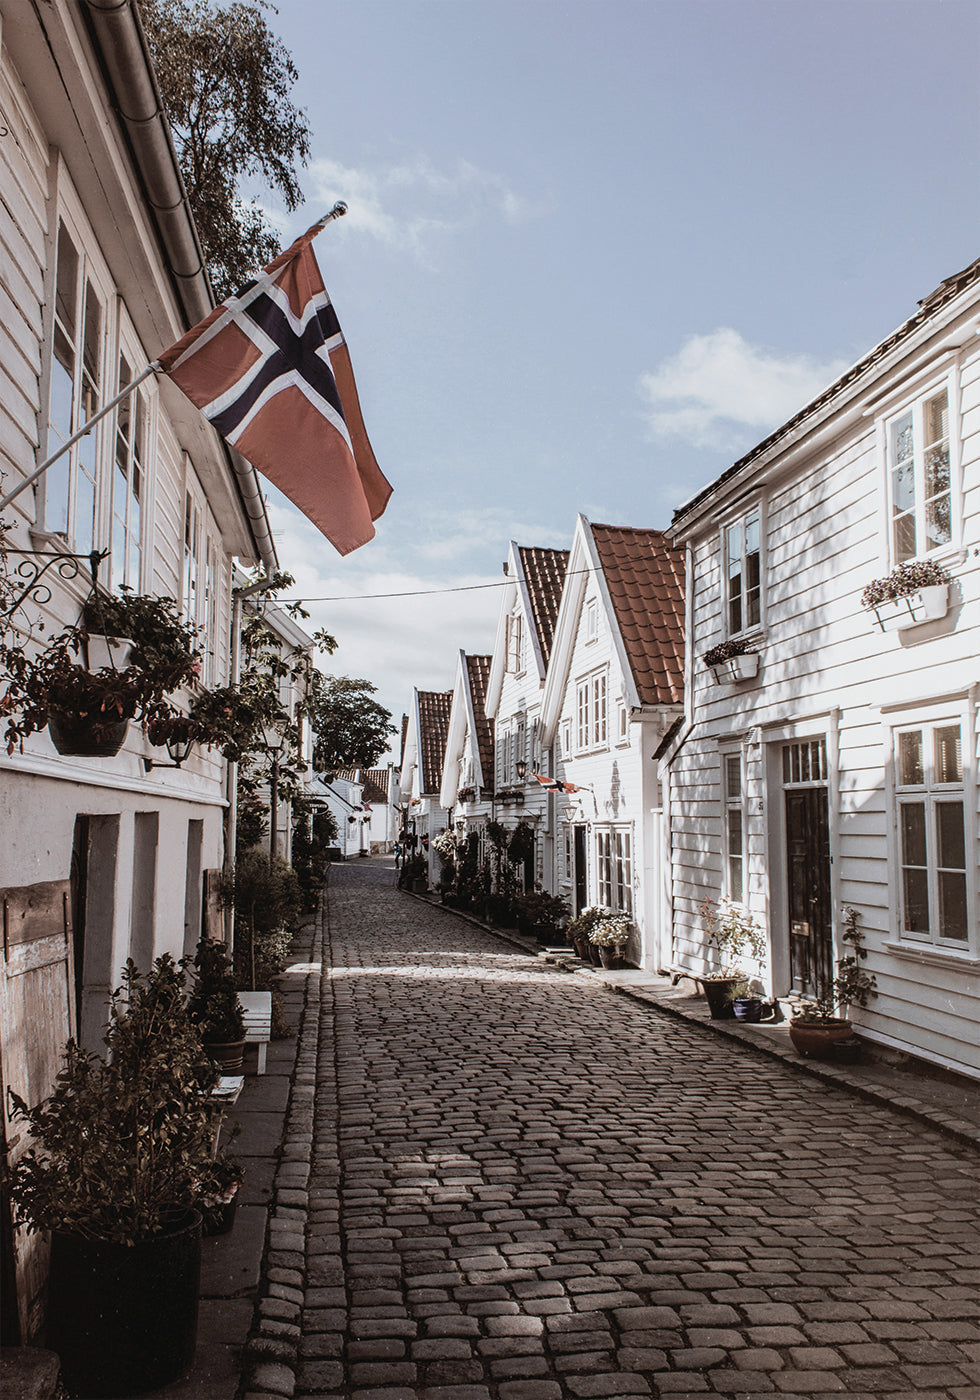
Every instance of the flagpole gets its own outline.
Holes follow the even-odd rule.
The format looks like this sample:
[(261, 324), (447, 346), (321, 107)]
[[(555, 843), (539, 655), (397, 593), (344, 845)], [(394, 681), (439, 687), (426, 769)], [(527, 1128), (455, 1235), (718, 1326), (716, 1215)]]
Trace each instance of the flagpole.
[(146, 379), (160, 368), (159, 361), (154, 361), (134, 379), (101, 410), (90, 418), (85, 424), (70, 437), (32, 473), (10, 492), (0, 500), (0, 511), (4, 510), (18, 495), (35, 481), (76, 443), (91, 432), (98, 422), (109, 414), (122, 402)]
[[(161, 361), (155, 360), (89, 420), (14, 489), (0, 500), (0, 513), (26, 489), (31, 485), (79, 441), (90, 433), (99, 421), (108, 415), (122, 402), (148, 377), (161, 369)], [(310, 234), (315, 237), (330, 222), (345, 215), (348, 211), (348, 205), (339, 199), (330, 211), (311, 227)], [(265, 288), (260, 278), (258, 283), (233, 309), (237, 312)]]

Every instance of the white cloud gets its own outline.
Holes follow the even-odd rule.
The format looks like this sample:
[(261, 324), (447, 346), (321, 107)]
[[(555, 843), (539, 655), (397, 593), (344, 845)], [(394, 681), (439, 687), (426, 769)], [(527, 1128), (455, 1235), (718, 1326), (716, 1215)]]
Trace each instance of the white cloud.
[(847, 360), (819, 361), (807, 355), (780, 355), (747, 342), (735, 329), (722, 327), (708, 334), (691, 336), (676, 354), (662, 362), (658, 368), (641, 376), (639, 389), (647, 405), (645, 414), (653, 436), (681, 438), (697, 447), (721, 451), (736, 451), (745, 446), (748, 433), (760, 438), (793, 415), (848, 367)]
[(450, 169), (439, 170), (424, 156), (370, 168), (354, 168), (329, 159), (316, 159), (309, 167), (313, 190), (313, 203), (328, 209), (339, 198), (349, 205), (343, 224), (347, 230), (360, 232), (388, 245), (406, 248), (423, 258), (436, 237), (473, 224), (490, 214), (515, 225), (535, 216), (538, 208), (511, 189), (503, 178), (461, 159)]

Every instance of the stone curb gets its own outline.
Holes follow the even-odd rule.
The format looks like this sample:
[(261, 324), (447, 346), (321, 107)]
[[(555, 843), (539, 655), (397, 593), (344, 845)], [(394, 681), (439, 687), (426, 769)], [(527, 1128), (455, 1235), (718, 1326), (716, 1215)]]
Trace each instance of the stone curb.
[[(627, 997), (649, 1009), (699, 1027), (706, 1033), (727, 1037), (766, 1057), (777, 1059), (794, 1072), (822, 1080), (868, 1101), (883, 1105), (924, 1123), (974, 1149), (980, 1149), (980, 1127), (940, 1108), (934, 1108), (914, 1096), (900, 1094), (875, 1085), (862, 1077), (860, 1071), (801, 1057), (791, 1048), (770, 1039), (760, 1040), (753, 1031), (723, 1021), (715, 1020), (662, 1000), (637, 988), (605, 981), (595, 970), (572, 959), (553, 959), (552, 964), (585, 977), (597, 986)], [(527, 942), (485, 923), (463, 911), (439, 903), (438, 908), (475, 926), (534, 957), (540, 956), (538, 949)], [(403, 891), (411, 897), (432, 904), (426, 896)]]
[(301, 948), (311, 969), (305, 975), (304, 997), (279, 1162), (274, 1179), (254, 1325), (243, 1355), (242, 1400), (256, 1400), (262, 1396), (292, 1397), (295, 1393), (301, 1332), (300, 1324), (306, 1289), (306, 1241), (310, 1207), (309, 1183), (313, 1146), (326, 894), (324, 889), (311, 933)]

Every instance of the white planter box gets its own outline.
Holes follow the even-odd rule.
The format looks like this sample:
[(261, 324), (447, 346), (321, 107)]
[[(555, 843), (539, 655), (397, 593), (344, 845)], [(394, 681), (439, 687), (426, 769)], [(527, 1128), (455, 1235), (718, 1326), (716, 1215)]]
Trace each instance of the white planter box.
[(948, 611), (948, 584), (938, 584), (925, 587), (916, 592), (897, 599), (884, 601), (869, 609), (872, 616), (872, 625), (881, 632), (902, 631), (925, 622), (941, 619)]
[(724, 684), (752, 679), (757, 676), (760, 658), (757, 652), (747, 652), (717, 663), (711, 667), (716, 684)]
[(89, 671), (96, 672), (102, 669), (112, 668), (123, 671), (130, 663), (130, 655), (134, 648), (134, 642), (130, 639), (110, 637), (95, 634), (88, 637), (87, 645), (88, 667)]

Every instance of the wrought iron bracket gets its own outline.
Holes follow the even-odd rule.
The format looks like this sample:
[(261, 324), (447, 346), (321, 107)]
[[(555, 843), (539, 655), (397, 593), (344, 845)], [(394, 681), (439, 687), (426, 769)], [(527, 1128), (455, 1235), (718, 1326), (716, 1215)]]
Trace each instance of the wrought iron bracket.
[[(9, 577), (13, 587), (21, 590), (12, 601), (0, 598), (0, 616), (10, 618), (28, 598), (42, 607), (51, 601), (51, 589), (43, 577), (54, 568), (59, 577), (67, 582), (77, 578), (82, 571), (83, 562), (88, 564), (93, 589), (97, 585), (99, 568), (109, 551), (92, 551), (87, 554), (52, 551), (5, 548), (7, 554), (27, 556)], [(38, 560), (46, 560), (42, 565)]]

